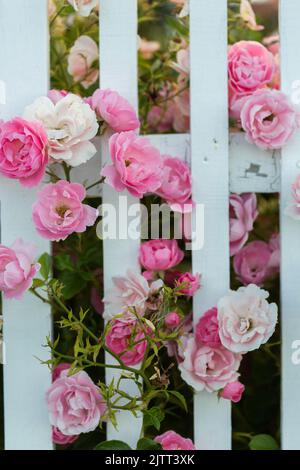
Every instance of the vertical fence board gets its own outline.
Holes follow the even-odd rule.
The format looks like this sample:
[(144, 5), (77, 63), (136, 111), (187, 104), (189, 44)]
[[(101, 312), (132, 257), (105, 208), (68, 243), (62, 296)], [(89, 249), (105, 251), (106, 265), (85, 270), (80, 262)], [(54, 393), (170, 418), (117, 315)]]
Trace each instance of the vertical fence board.
[[(300, 223), (288, 217), (283, 213), (287, 203), (291, 201), (291, 186), (300, 171), (300, 135), (299, 131), (289, 144), (282, 149), (281, 184), (281, 303), (282, 309), (281, 320), (282, 342), (282, 374), (281, 427), (282, 449), (287, 450), (295, 450), (300, 448), (300, 435), (299, 431), (300, 413), (299, 399), (300, 381), (300, 366), (292, 363), (292, 342), (300, 339), (300, 252), (299, 248), (300, 232)], [(280, 6), (281, 69), (282, 90), (289, 95), (292, 90), (292, 81), (300, 79), (300, 62), (296, 55), (297, 47), (300, 42), (299, 20), (300, 16), (300, 0), (283, 0)]]
[[(227, 103), (227, 0), (190, 0), (191, 83), (191, 153), (193, 184), (193, 197), (196, 203), (205, 204), (205, 237), (203, 250), (193, 250), (193, 271), (203, 273), (203, 285), (194, 299), (194, 317), (195, 321), (209, 308), (214, 306), (220, 296), (224, 295), (229, 287), (229, 252), (228, 201), (229, 197), (228, 168), (228, 126)], [(213, 394), (203, 392), (195, 395), (194, 408), (194, 429), (196, 446), (200, 449), (229, 449), (231, 445), (231, 420), (230, 403), (218, 398)]]
[[(43, 450), (52, 449), (51, 432), (46, 406), (45, 393), (52, 380), (48, 368), (40, 364), (37, 358), (47, 359), (50, 353), (42, 346), (51, 329), (50, 306), (44, 305), (30, 294), (26, 294), (22, 301), (3, 300), (4, 326), (4, 339), (6, 347), (6, 364), (4, 368), (5, 441), (6, 449)], [(8, 119), (16, 115), (21, 115), (25, 105), (30, 103), (35, 97), (47, 93), (48, 85), (48, 45), (47, 0), (31, 0), (30, 5), (22, 0), (0, 0), (0, 67), (0, 79), (6, 83), (6, 105), (2, 106), (0, 118)], [(35, 198), (35, 191), (22, 188), (17, 182), (1, 178), (0, 185), (1, 217), (1, 243), (11, 245), (17, 237), (22, 237), (25, 241), (37, 244), (38, 254), (49, 250), (49, 244), (38, 236), (31, 220), (31, 206)]]
[[(137, 0), (100, 0), (100, 83), (102, 88), (110, 88), (117, 91), (137, 108), (138, 99), (137, 94)], [(117, 235), (116, 240), (104, 240), (104, 289), (105, 293), (111, 287), (112, 277), (125, 274), (127, 269), (139, 270), (138, 261), (138, 251), (140, 240), (119, 239)], [(139, 437), (142, 423), (141, 418), (134, 418), (130, 412), (119, 412), (118, 419), (118, 430), (108, 423), (107, 438), (123, 440), (134, 447)], [(103, 202), (112, 204), (116, 209), (118, 215), (123, 215), (119, 209), (119, 193), (105, 184), (103, 190)], [(102, 165), (109, 160), (109, 155), (107, 141), (102, 143)], [(125, 389), (129, 394), (138, 395), (138, 387), (128, 381)], [(119, 374), (107, 368), (106, 379), (108, 383)], [(137, 203), (137, 199), (127, 195), (127, 207)], [(106, 357), (107, 361), (113, 362), (112, 357)]]

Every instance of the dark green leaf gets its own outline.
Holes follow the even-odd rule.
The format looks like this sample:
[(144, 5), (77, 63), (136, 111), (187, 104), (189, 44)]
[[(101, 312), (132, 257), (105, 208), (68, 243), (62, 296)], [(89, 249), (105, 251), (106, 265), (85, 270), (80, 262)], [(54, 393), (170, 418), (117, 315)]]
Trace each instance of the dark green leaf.
[(254, 436), (251, 440), (249, 444), (250, 449), (253, 450), (279, 450), (279, 447), (277, 443), (273, 437), (269, 435), (265, 434), (261, 434)]
[(159, 431), (161, 423), (164, 419), (165, 415), (164, 411), (160, 408), (156, 406), (155, 406), (145, 412), (144, 417), (144, 427), (153, 426)]
[(179, 392), (175, 391), (169, 391), (168, 389), (168, 392), (169, 394), (174, 396), (178, 401), (182, 407), (187, 413), (188, 411), (186, 400), (184, 396)]
[(137, 450), (157, 450), (161, 449), (161, 445), (158, 443), (150, 439), (146, 438), (143, 438), (139, 440), (137, 444)]
[(47, 280), (49, 277), (52, 265), (52, 261), (51, 256), (47, 253), (43, 253), (45, 254), (41, 255), (38, 261), (39, 262), (41, 266), (40, 271), (41, 276), (45, 279)]
[(106, 441), (99, 444), (93, 449), (95, 450), (131, 450), (131, 448), (124, 442), (116, 440), (109, 440), (111, 441)]
[(63, 271), (67, 270), (70, 271), (74, 271), (74, 266), (72, 262), (71, 256), (66, 253), (62, 253), (54, 257), (55, 265), (55, 266), (58, 270)]
[(63, 296), (66, 300), (70, 299), (73, 297), (86, 287), (86, 281), (85, 281), (75, 272), (65, 271), (62, 275), (61, 280), (64, 286), (63, 291), (62, 289)]

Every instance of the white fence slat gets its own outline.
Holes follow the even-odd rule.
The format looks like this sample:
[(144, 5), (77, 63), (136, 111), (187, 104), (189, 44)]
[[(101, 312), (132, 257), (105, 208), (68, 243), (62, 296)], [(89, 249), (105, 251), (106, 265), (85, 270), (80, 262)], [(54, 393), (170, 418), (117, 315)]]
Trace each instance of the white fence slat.
[[(300, 366), (292, 363), (292, 344), (294, 340), (300, 340), (300, 293), (299, 289), (300, 279), (300, 252), (299, 248), (300, 232), (300, 226), (299, 221), (295, 221), (284, 214), (285, 207), (291, 200), (291, 186), (300, 171), (300, 136), (299, 131), (291, 142), (282, 149), (281, 183), (282, 187), (281, 196), (281, 304), (282, 308), (281, 319), (282, 343), (282, 387), (281, 410), (281, 429), (282, 449), (287, 450), (300, 450), (300, 435), (299, 431), (300, 413), (299, 399), (300, 381)], [(290, 94), (292, 90), (292, 81), (300, 79), (300, 62), (296, 56), (297, 46), (300, 42), (300, 31), (299, 27), (300, 7), (300, 0), (283, 0), (280, 5), (281, 68), (282, 88), (285, 93)]]
[[(227, 103), (227, 0), (190, 0), (191, 95), (191, 152), (193, 183), (193, 197), (196, 203), (205, 204), (205, 237), (203, 250), (193, 251), (193, 272), (203, 272), (203, 285), (195, 297), (193, 309), (195, 322), (209, 308), (215, 305), (219, 297), (225, 294), (229, 287), (229, 227), (228, 204), (229, 193), (228, 172), (228, 126)], [(196, 448), (208, 450), (231, 449), (231, 409), (230, 402), (218, 398), (213, 394), (203, 392), (195, 395), (194, 408), (194, 435)]]
[[(22, 301), (3, 300), (4, 326), (4, 339), (6, 347), (6, 364), (4, 368), (5, 443), (5, 449), (30, 450), (46, 450), (52, 448), (51, 432), (45, 398), (45, 393), (51, 382), (51, 376), (48, 368), (40, 364), (37, 358), (49, 359), (49, 352), (42, 346), (51, 330), (50, 308), (36, 299), (30, 294), (26, 294)], [(23, 108), (38, 96), (48, 92), (48, 43), (47, 0), (32, 0), (28, 3), (21, 0), (0, 0), (0, 61), (0, 79), (6, 83), (6, 105), (2, 106), (0, 118), (8, 119), (22, 114)], [(10, 245), (17, 238), (22, 237), (25, 241), (35, 243), (39, 253), (49, 251), (49, 243), (37, 235), (31, 220), (31, 206), (35, 199), (35, 191), (22, 188), (19, 183), (1, 177), (0, 188), (1, 214), (1, 244)]]
[[(100, 0), (100, 84), (102, 88), (110, 88), (117, 91), (137, 108), (138, 99), (137, 94), (137, 0)], [(127, 269), (139, 270), (138, 259), (138, 251), (141, 240), (118, 239), (114, 240), (104, 240), (104, 289), (105, 293), (112, 286), (112, 277), (125, 274)], [(107, 438), (122, 440), (126, 442), (134, 448), (141, 432), (142, 418), (136, 418), (128, 411), (118, 413), (118, 430), (108, 423), (107, 430)], [(118, 213), (119, 194), (107, 185), (103, 187), (103, 202), (112, 204), (116, 208)], [(138, 395), (138, 388), (129, 380), (123, 388), (131, 395)], [(102, 143), (102, 163), (106, 163), (109, 159), (107, 141)], [(108, 368), (105, 375), (109, 384), (113, 377), (118, 377), (118, 373)], [(139, 201), (128, 194), (127, 199), (128, 208)], [(113, 362), (110, 356), (105, 360)]]

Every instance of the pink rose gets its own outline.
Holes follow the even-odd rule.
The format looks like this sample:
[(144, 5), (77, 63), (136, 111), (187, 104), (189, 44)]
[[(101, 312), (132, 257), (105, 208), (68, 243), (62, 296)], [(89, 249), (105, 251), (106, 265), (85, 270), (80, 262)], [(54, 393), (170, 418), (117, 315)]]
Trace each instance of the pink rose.
[(167, 102), (162, 106), (153, 106), (150, 110), (147, 116), (147, 123), (151, 131), (156, 131), (162, 133), (168, 132), (172, 130), (175, 108), (174, 103)]
[(225, 387), (227, 383), (234, 381), (238, 378), (238, 371), (241, 360), (241, 355), (235, 354), (221, 346), (214, 348), (204, 345), (198, 345), (193, 335), (191, 335), (186, 344), (183, 353), (184, 359), (179, 366), (183, 380), (193, 387), (196, 392), (205, 390), (209, 392), (217, 391)]
[(274, 233), (271, 237), (269, 241), (269, 248), (271, 252), (271, 257), (269, 263), (269, 269), (270, 269), (272, 273), (277, 274), (280, 268), (280, 236), (278, 233)]
[(65, 445), (69, 445), (76, 441), (77, 440), (79, 436), (77, 435), (71, 436), (67, 436), (62, 433), (57, 427), (52, 427), (52, 440), (54, 444), (65, 446)]
[(148, 60), (152, 58), (155, 52), (157, 52), (160, 48), (160, 43), (156, 41), (149, 41), (143, 38), (139, 37), (138, 38), (138, 49), (144, 59)]
[(141, 126), (135, 110), (129, 102), (115, 91), (108, 89), (100, 90), (102, 89), (97, 89), (90, 98), (89, 97), (86, 101), (96, 113), (99, 120), (106, 122), (111, 129), (116, 132), (119, 132), (135, 130)]
[(103, 317), (107, 320), (111, 319), (116, 315), (120, 314), (125, 309), (129, 307), (134, 307), (141, 316), (144, 312), (146, 307), (146, 302), (150, 293), (150, 288), (148, 282), (141, 274), (128, 270), (127, 271), (126, 276), (117, 276), (112, 279), (114, 285), (108, 292), (104, 299), (104, 302), (107, 306)]
[(126, 314), (121, 317), (112, 320), (105, 338), (105, 344), (112, 352), (119, 356), (122, 361), (128, 366), (136, 365), (143, 360), (147, 347), (147, 342), (144, 331), (142, 329), (137, 319), (129, 315)]
[(190, 69), (190, 53), (189, 48), (185, 48), (179, 50), (176, 55), (177, 63), (173, 63), (173, 68), (180, 73), (184, 73), (185, 75), (189, 75)]
[(241, 96), (249, 95), (258, 89), (263, 87), (267, 84), (271, 82), (274, 71), (274, 60), (272, 54), (260, 43), (253, 41), (240, 41), (229, 47), (228, 58), (228, 63), (229, 85), (233, 92)]
[(114, 134), (110, 139), (109, 143), (111, 159), (113, 163), (112, 165), (106, 165), (102, 170), (101, 175), (106, 177), (108, 183), (117, 191), (122, 191), (126, 189), (135, 197), (140, 198), (147, 193), (155, 192), (161, 184), (162, 172), (162, 159), (159, 151), (151, 145), (150, 141), (146, 138), (139, 137), (132, 131)]
[(48, 390), (46, 396), (50, 421), (51, 425), (55, 427), (66, 436), (73, 436), (90, 432), (96, 429), (106, 410), (106, 405), (99, 390), (85, 371), (81, 371), (69, 377), (67, 369), (61, 373), (59, 378), (54, 382)]
[(266, 300), (270, 294), (251, 283), (247, 287), (241, 287), (236, 291), (230, 291), (229, 294), (220, 299), (218, 303), (218, 311), (219, 333), (221, 341), (224, 347), (233, 352), (238, 353), (245, 353), (259, 348), (261, 344), (265, 344), (274, 333), (277, 321), (277, 305), (274, 303), (269, 304)]
[(144, 268), (148, 270), (152, 270), (156, 271), (165, 270), (169, 269), (179, 264), (183, 260), (184, 256), (184, 252), (180, 249), (176, 240), (158, 239), (147, 241), (141, 244), (140, 249), (139, 261)]
[(53, 241), (64, 240), (71, 234), (75, 232), (80, 233), (84, 232), (88, 226), (92, 226), (95, 222), (99, 211), (87, 205), (82, 203), (86, 195), (85, 189), (81, 184), (75, 183), (70, 183), (64, 180), (62, 180), (54, 184), (47, 184), (38, 194), (38, 199), (33, 206), (33, 220), (37, 230), (41, 236)]
[(300, 175), (298, 175), (295, 181), (292, 186), (292, 202), (289, 203), (285, 209), (285, 214), (291, 217), (296, 220), (300, 220)]
[(21, 118), (14, 118), (11, 121), (0, 123), (0, 173), (5, 176), (12, 179), (18, 179), (23, 186), (32, 187), (38, 184), (42, 179), (45, 173), (48, 157), (47, 147), (48, 141), (47, 135), (42, 125), (37, 122), (29, 122)]
[(69, 363), (61, 363), (55, 367), (52, 372), (52, 380), (53, 382), (58, 379), (61, 375), (61, 373), (65, 370), (69, 370), (71, 366)]
[(51, 100), (53, 104), (55, 104), (63, 98), (68, 95), (68, 92), (64, 90), (62, 90), (52, 89), (48, 91), (47, 97)]
[(236, 403), (240, 401), (242, 397), (242, 395), (245, 389), (245, 386), (238, 381), (237, 381), (227, 384), (221, 392), (220, 395), (222, 398), (230, 400), (234, 403)]
[(71, 49), (68, 58), (68, 72), (73, 78), (75, 82), (80, 82), (85, 89), (89, 88), (91, 85), (97, 81), (99, 74), (99, 70), (94, 67), (94, 63), (99, 59), (99, 52), (98, 47), (95, 41), (89, 37), (85, 35), (78, 37)]
[(164, 154), (163, 159), (162, 185), (156, 190), (156, 194), (165, 199), (170, 206), (172, 210), (182, 212), (190, 212), (192, 209), (192, 203), (191, 199), (192, 191), (192, 179), (190, 170), (187, 164), (178, 158), (174, 158)]
[(166, 327), (170, 329), (175, 329), (181, 323), (181, 319), (178, 313), (176, 312), (169, 312), (166, 316), (164, 322)]
[(265, 149), (278, 149), (285, 145), (299, 126), (299, 115), (294, 108), (287, 95), (277, 90), (266, 89), (257, 91), (246, 100), (241, 111), (241, 124), (246, 133), (246, 137), (249, 142), (255, 144), (259, 147)]
[(253, 283), (259, 286), (263, 285), (265, 281), (269, 278), (273, 271), (270, 267), (271, 255), (271, 251), (267, 243), (260, 241), (253, 241), (244, 247), (235, 255), (233, 264), (235, 272), (241, 282), (245, 285)]
[(221, 344), (219, 333), (219, 328), (217, 314), (217, 308), (215, 307), (204, 313), (197, 323), (195, 329), (195, 334), (196, 340), (200, 346), (200, 344), (206, 345), (212, 348), (218, 348)]
[(17, 239), (10, 248), (0, 244), (0, 289), (6, 298), (12, 298), (21, 299), (23, 293), (30, 288), (34, 277), (40, 268), (40, 264), (34, 262), (35, 253), (35, 249), (34, 245), (24, 243), (21, 239)]
[(245, 193), (240, 195), (236, 194), (232, 194), (230, 197), (230, 212), (229, 210), (230, 218), (230, 255), (233, 256), (242, 248), (248, 239), (249, 233), (253, 228), (254, 222), (258, 215), (256, 194), (252, 193)]
[(194, 275), (190, 272), (186, 272), (186, 273), (181, 274), (177, 280), (177, 285), (183, 285), (183, 287), (178, 290), (178, 292), (187, 296), (193, 296), (200, 287), (200, 280), (201, 276), (198, 273)]
[(175, 432), (173, 431), (168, 431), (156, 437), (154, 440), (160, 444), (161, 444), (163, 450), (196, 450), (195, 446), (191, 439), (185, 438), (184, 438)]

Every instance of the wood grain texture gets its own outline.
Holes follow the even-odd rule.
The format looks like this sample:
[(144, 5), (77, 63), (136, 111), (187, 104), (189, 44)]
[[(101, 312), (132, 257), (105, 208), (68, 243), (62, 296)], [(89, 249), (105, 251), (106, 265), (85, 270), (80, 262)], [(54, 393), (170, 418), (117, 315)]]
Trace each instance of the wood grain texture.
[[(52, 448), (51, 432), (45, 398), (45, 393), (51, 382), (51, 375), (47, 367), (40, 364), (38, 358), (45, 360), (49, 358), (49, 351), (42, 346), (51, 331), (50, 307), (26, 293), (22, 301), (3, 300), (4, 326), (4, 339), (6, 347), (6, 364), (4, 368), (5, 443), (6, 450), (46, 450)], [(0, 118), (7, 119), (22, 114), (24, 107), (37, 97), (48, 92), (48, 45), (47, 0), (31, 0), (30, 5), (22, 0), (0, 0), (0, 63), (6, 65), (0, 69), (0, 79), (4, 81), (6, 86), (6, 104), (0, 107)], [(49, 244), (36, 233), (31, 218), (31, 207), (36, 195), (36, 191), (21, 187), (17, 181), (9, 180), (1, 177), (0, 186), (1, 218), (1, 244), (10, 245), (20, 236), (26, 241), (37, 245), (37, 255), (49, 250)]]

